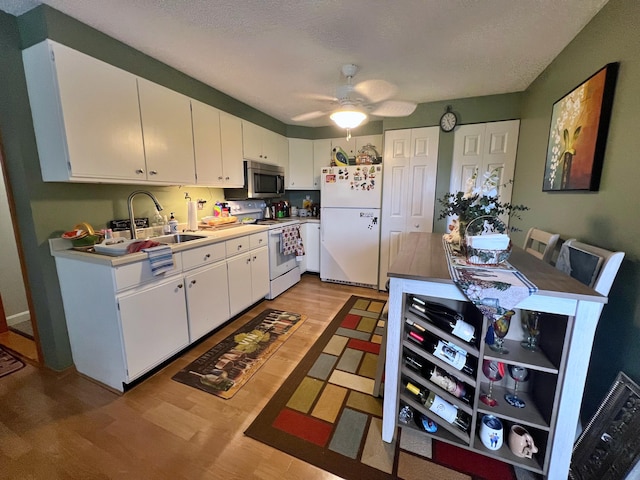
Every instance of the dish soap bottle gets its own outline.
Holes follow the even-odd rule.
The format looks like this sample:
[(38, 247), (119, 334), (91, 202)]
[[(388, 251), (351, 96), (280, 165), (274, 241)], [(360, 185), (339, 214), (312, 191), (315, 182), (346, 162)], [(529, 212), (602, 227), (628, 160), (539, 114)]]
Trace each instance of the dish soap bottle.
[(178, 222), (176, 218), (174, 216), (174, 212), (171, 212), (170, 221), (169, 219), (170, 234), (174, 234), (178, 233)]

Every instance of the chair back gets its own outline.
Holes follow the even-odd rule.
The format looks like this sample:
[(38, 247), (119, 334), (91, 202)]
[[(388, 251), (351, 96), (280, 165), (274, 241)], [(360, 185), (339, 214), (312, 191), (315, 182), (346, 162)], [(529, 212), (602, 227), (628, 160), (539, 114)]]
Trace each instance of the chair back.
[(592, 288), (603, 296), (608, 296), (612, 285), (626, 253), (617, 251), (611, 251), (580, 242), (575, 239), (569, 239), (563, 243), (556, 264), (556, 268), (565, 272)]
[(524, 249), (527, 253), (531, 254), (547, 263), (551, 263), (552, 256), (555, 248), (560, 236), (559, 234), (553, 234), (534, 227), (529, 229), (525, 239)]

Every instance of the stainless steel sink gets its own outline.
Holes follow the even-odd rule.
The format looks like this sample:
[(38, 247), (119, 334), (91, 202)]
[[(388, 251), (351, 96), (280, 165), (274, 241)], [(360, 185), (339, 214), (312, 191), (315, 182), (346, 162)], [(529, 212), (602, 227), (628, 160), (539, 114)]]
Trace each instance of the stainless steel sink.
[(155, 237), (153, 237), (150, 239), (160, 243), (167, 244), (176, 244), (183, 243), (195, 240), (203, 239), (207, 238), (207, 236), (182, 233), (178, 233), (176, 234), (172, 234)]

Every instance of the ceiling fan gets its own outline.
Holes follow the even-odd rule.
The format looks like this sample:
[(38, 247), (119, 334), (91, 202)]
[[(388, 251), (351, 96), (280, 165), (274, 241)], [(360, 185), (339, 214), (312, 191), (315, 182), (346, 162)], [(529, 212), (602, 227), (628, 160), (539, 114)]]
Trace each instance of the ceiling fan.
[(350, 129), (358, 126), (370, 115), (382, 117), (400, 117), (410, 115), (417, 107), (417, 103), (400, 100), (390, 100), (397, 92), (396, 86), (384, 80), (367, 80), (354, 84), (353, 79), (358, 70), (358, 66), (351, 64), (344, 64), (341, 69), (342, 74), (346, 79), (346, 83), (337, 87), (336, 96), (328, 100), (333, 105), (331, 109), (308, 112), (293, 117), (291, 121), (298, 122), (305, 121), (321, 117), (328, 114), (333, 121), (341, 128), (346, 128), (348, 137)]

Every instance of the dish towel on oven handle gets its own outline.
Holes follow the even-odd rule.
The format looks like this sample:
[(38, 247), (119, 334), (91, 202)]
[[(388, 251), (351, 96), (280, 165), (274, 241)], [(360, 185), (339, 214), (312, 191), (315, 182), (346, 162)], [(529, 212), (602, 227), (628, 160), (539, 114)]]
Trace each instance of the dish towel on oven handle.
[(175, 268), (172, 250), (169, 245), (161, 245), (142, 250), (147, 253), (153, 275), (157, 276), (172, 270)]
[(304, 248), (300, 232), (300, 225), (294, 225), (290, 226), (286, 226), (282, 228), (281, 239), (281, 254), (286, 255), (295, 254), (297, 260), (302, 260), (301, 257), (305, 255)]

